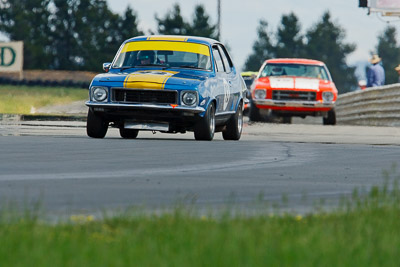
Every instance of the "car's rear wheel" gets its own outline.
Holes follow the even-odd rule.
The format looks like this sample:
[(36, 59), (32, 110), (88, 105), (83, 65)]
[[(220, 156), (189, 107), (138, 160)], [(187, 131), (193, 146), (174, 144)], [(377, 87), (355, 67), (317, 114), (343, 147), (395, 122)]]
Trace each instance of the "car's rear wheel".
[(200, 118), (200, 119), (196, 124), (194, 128), (194, 135), (196, 140), (203, 140), (210, 141), (213, 139), (215, 131), (215, 107), (214, 103), (210, 103), (205, 113), (204, 117)]
[(88, 136), (94, 138), (104, 138), (107, 132), (108, 128), (108, 121), (107, 121), (101, 116), (93, 112), (91, 108), (89, 108), (87, 119), (87, 123), (86, 127), (87, 133)]
[(328, 111), (327, 116), (323, 118), (323, 124), (326, 125), (335, 125), (336, 123), (336, 113), (334, 108), (332, 108), (332, 109)]
[(235, 114), (229, 120), (224, 131), (222, 133), (224, 139), (227, 140), (238, 140), (240, 139), (243, 127), (243, 114), (242, 103), (240, 103)]
[(139, 130), (131, 129), (126, 129), (122, 127), (120, 128), (119, 129), (120, 135), (122, 138), (129, 139), (134, 139), (138, 136)]
[(263, 121), (262, 117), (261, 116), (260, 111), (256, 106), (252, 100), (250, 104), (249, 115), (249, 120), (255, 122), (259, 121)]

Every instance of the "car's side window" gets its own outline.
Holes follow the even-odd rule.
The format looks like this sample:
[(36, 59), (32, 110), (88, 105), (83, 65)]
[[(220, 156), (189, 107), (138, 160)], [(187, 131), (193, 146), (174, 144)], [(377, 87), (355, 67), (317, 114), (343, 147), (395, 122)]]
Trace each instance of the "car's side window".
[(218, 49), (218, 47), (214, 46), (213, 49), (213, 55), (215, 63), (217, 73), (218, 72), (223, 72), (225, 71), (222, 59), (220, 53)]
[(233, 64), (232, 63), (230, 60), (229, 55), (227, 53), (226, 49), (221, 45), (218, 46), (221, 54), (225, 69), (227, 73), (230, 73), (232, 69)]

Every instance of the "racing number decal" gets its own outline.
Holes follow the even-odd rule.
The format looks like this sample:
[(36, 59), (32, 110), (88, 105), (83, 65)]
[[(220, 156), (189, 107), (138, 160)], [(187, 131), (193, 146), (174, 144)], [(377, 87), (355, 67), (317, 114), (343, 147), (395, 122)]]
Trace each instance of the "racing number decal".
[(223, 79), (224, 87), (224, 93), (223, 106), (223, 110), (226, 111), (230, 98), (230, 88), (229, 84), (226, 79)]

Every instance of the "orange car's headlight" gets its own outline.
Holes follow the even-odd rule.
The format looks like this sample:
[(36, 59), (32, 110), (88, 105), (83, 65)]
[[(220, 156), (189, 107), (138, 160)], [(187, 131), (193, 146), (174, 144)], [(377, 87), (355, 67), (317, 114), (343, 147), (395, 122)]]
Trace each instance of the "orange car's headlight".
[(332, 102), (334, 98), (334, 94), (332, 92), (326, 91), (322, 93), (322, 96), (323, 102)]
[(264, 89), (256, 89), (254, 93), (255, 99), (265, 99), (266, 97), (266, 90)]

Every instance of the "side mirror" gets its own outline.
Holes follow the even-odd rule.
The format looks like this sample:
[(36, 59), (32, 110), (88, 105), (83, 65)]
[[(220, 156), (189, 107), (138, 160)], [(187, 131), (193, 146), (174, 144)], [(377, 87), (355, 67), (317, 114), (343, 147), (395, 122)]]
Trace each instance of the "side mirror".
[(111, 63), (103, 63), (103, 70), (107, 73), (109, 70), (111, 66)]

